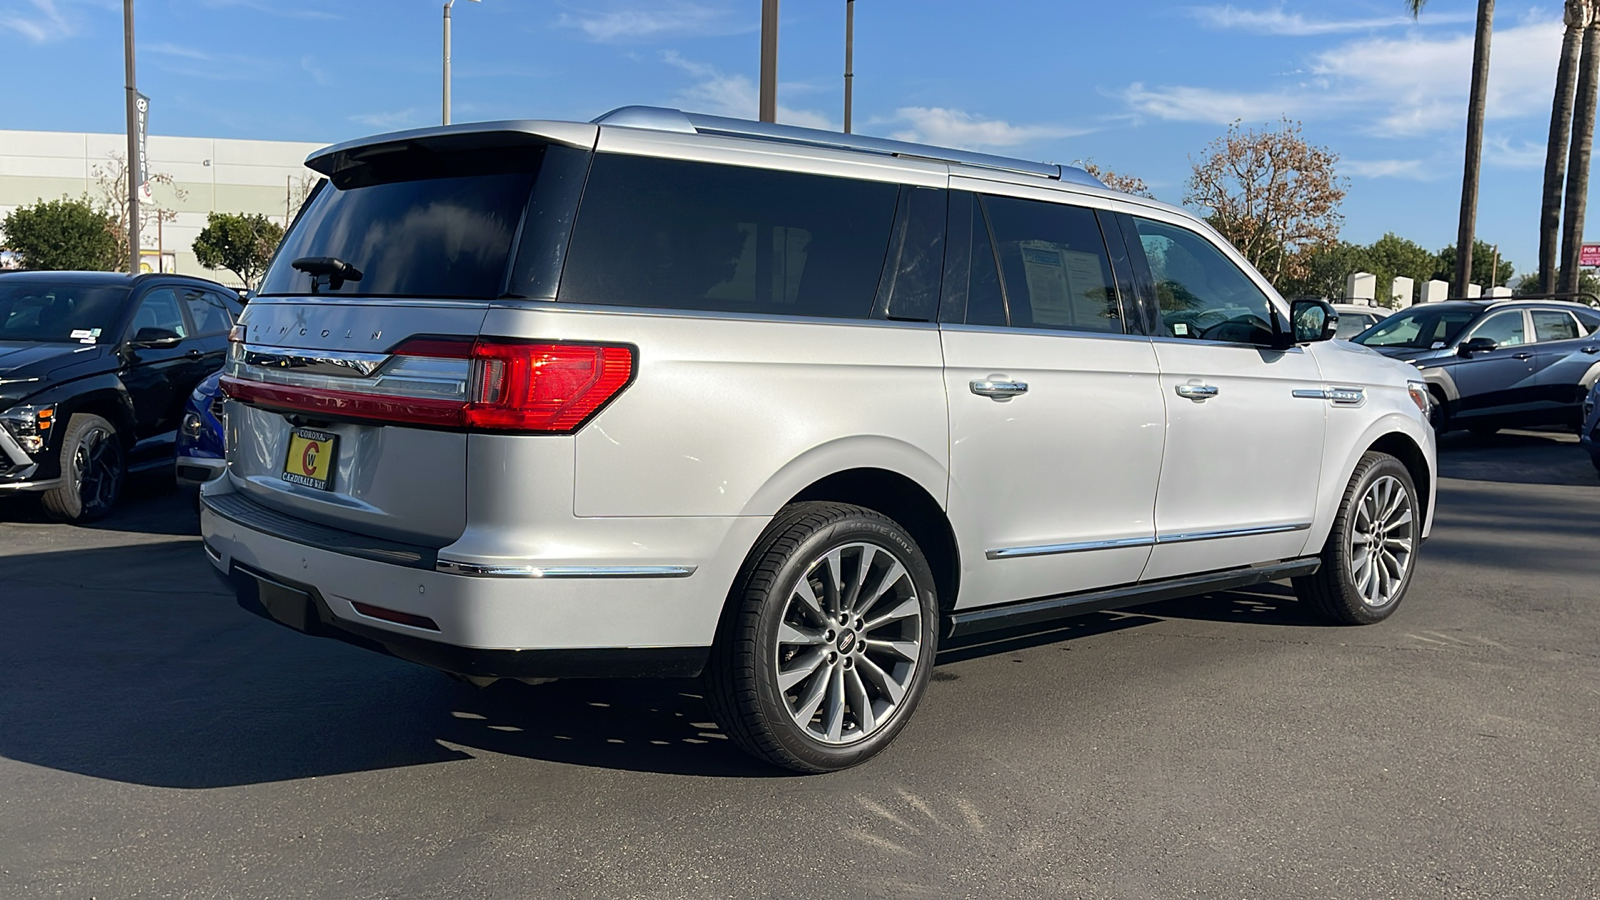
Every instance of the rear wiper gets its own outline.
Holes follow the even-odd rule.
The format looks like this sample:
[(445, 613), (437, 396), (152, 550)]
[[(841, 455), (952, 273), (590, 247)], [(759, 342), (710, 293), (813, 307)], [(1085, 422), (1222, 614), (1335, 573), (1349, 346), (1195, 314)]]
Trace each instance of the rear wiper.
[(346, 281), (357, 282), (362, 279), (363, 273), (352, 265), (340, 259), (331, 257), (305, 257), (294, 260), (291, 264), (292, 268), (306, 273), (312, 276), (312, 293), (317, 294), (325, 278), (327, 287), (334, 291), (339, 290)]

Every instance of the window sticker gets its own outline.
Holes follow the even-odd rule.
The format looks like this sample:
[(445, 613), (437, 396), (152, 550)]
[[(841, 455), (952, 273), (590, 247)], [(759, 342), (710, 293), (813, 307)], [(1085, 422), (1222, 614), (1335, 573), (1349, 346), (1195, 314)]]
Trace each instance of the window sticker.
[(70, 332), (70, 338), (84, 344), (95, 344), (101, 332), (101, 328), (95, 328), (91, 329), (78, 329)]

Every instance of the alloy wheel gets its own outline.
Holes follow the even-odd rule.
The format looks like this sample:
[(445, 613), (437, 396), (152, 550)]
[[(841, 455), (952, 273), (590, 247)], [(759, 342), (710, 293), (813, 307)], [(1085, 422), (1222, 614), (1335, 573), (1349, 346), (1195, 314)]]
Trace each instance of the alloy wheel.
[(776, 682), (793, 721), (812, 739), (831, 746), (855, 743), (885, 727), (901, 708), (922, 660), (922, 605), (905, 563), (891, 550), (876, 544), (859, 542), (833, 548), (811, 563), (791, 591), (780, 619), (774, 659)]
[(113, 434), (103, 428), (95, 427), (85, 432), (74, 451), (74, 468), (78, 481), (78, 491), (84, 513), (96, 513), (108, 507), (116, 498), (121, 481), (120, 449)]
[(1351, 579), (1363, 603), (1372, 608), (1382, 608), (1395, 601), (1404, 587), (1415, 547), (1416, 534), (1414, 505), (1409, 491), (1399, 479), (1391, 475), (1382, 475), (1369, 485), (1357, 505), (1352, 529), (1349, 559)]

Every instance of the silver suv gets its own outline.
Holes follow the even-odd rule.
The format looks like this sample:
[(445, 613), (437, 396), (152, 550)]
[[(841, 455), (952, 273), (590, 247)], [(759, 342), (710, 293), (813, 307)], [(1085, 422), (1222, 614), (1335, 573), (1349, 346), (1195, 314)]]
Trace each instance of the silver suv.
[(324, 175), (235, 332), (227, 371), (229, 474), (204, 488), (203, 545), (247, 609), (304, 632), (346, 640), (474, 680), (702, 675), (724, 730), (752, 754), (800, 771), (838, 770), (869, 758), (895, 739), (924, 693), (941, 639), (1290, 577), (1308, 605), (1337, 623), (1375, 623), (1404, 597), (1433, 510), (1434, 450), (1426, 389), (1411, 367), (1331, 337), (1338, 317), (1320, 300), (1288, 304), (1224, 241), (1188, 212), (1109, 190), (1077, 168), (635, 106), (584, 123), (516, 120), (379, 135), (317, 152), (307, 164)]

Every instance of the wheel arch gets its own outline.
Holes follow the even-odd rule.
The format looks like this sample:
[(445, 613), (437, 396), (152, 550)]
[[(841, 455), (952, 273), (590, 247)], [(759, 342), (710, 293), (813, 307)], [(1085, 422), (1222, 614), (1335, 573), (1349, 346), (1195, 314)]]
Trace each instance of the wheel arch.
[(867, 467), (839, 471), (819, 479), (792, 496), (785, 505), (811, 501), (829, 501), (862, 506), (887, 516), (903, 527), (922, 550), (933, 572), (941, 611), (948, 612), (953, 608), (960, 585), (960, 566), (959, 551), (953, 529), (943, 508), (923, 486), (901, 473), (884, 469)]

